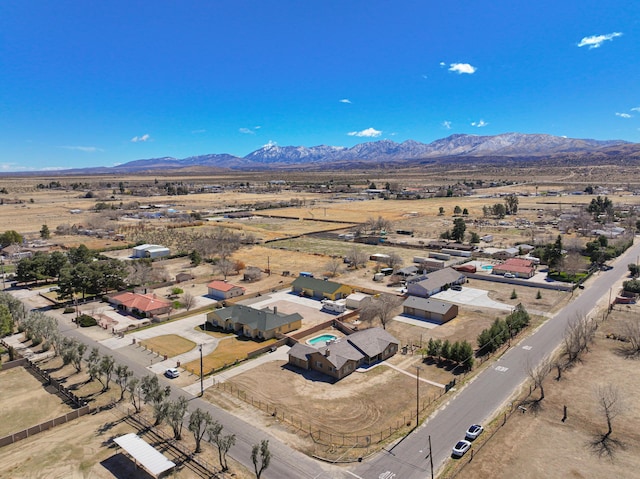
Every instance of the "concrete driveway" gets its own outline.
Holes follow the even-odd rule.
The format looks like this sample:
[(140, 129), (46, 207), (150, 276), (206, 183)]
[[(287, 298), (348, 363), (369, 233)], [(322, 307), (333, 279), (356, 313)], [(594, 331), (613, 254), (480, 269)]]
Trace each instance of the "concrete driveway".
[(458, 304), (489, 308), (507, 311), (512, 311), (514, 307), (508, 304), (495, 301), (488, 297), (488, 291), (467, 287), (463, 287), (461, 291), (458, 291), (451, 289), (437, 293), (431, 297), (434, 298)]

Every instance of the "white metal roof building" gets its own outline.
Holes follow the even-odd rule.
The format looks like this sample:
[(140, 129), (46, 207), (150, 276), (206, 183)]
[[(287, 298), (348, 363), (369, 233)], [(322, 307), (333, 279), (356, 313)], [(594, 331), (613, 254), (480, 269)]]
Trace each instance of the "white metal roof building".
[(167, 472), (173, 469), (177, 464), (169, 460), (161, 453), (141, 438), (134, 433), (130, 433), (116, 438), (115, 437), (114, 442), (124, 449), (134, 460), (136, 464), (140, 464), (143, 468), (155, 477), (160, 478)]

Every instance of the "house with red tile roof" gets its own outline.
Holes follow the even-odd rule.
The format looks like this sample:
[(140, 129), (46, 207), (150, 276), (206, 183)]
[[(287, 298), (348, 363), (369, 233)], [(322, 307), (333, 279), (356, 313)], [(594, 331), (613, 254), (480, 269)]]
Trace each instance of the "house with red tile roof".
[(173, 302), (157, 297), (154, 293), (146, 294), (142, 294), (130, 292), (124, 292), (113, 295), (109, 298), (108, 302), (119, 310), (128, 312), (136, 316), (140, 316), (150, 318), (154, 318), (164, 314), (168, 314), (171, 310), (173, 306)]

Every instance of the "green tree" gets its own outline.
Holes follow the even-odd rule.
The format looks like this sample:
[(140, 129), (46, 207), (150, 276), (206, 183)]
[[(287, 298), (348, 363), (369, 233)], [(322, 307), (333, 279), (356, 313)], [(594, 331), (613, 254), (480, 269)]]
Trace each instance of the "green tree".
[(640, 274), (640, 266), (636, 264), (632, 263), (631, 263), (629, 264), (628, 265), (628, 269), (632, 278), (637, 278)]
[(460, 206), (456, 205), (453, 211), (454, 215), (460, 215), (462, 212), (462, 210)]
[(181, 440), (181, 435), (183, 427), (183, 423), (188, 407), (188, 400), (181, 395), (177, 400), (169, 403), (167, 414), (167, 419), (172, 428), (175, 440)]
[(196, 444), (195, 453), (201, 452), (201, 441), (210, 425), (213, 423), (213, 419), (208, 411), (204, 411), (198, 408), (190, 415), (188, 429), (193, 433)]
[(468, 216), (469, 214), (469, 212), (467, 208), (464, 208), (462, 211), (462, 215), (464, 216)]
[(47, 225), (45, 224), (43, 224), (40, 231), (40, 235), (41, 239), (45, 239), (45, 240), (50, 238), (50, 231)]
[(262, 440), (260, 444), (253, 445), (251, 456), (252, 462), (254, 466), (254, 470), (256, 475), (256, 479), (260, 479), (261, 476), (265, 469), (267, 469), (270, 463), (271, 458), (271, 454), (268, 447), (269, 440)]
[(451, 236), (454, 241), (461, 242), (463, 241), (466, 228), (466, 224), (464, 218), (455, 218), (453, 228), (451, 232)]
[[(444, 207), (441, 206), (439, 207), (438, 216), (443, 216), (445, 212)], [(638, 228), (640, 231), (640, 226)]]
[(512, 194), (505, 197), (505, 210), (506, 214), (510, 215), (514, 215), (517, 214), (519, 201), (517, 196), (514, 194)]
[(480, 242), (480, 237), (478, 233), (474, 232), (470, 232), (470, 243), (476, 244)]
[(9, 308), (4, 304), (0, 304), (0, 337), (6, 336), (12, 333), (14, 325), (13, 323), (13, 319), (11, 316)]
[(0, 235), (0, 246), (3, 248), (12, 244), (20, 244), (23, 242), (23, 238), (20, 234), (13, 230), (9, 230), (4, 233)]
[(234, 434), (223, 436), (222, 433), (223, 426), (217, 421), (213, 421), (207, 429), (208, 439), (218, 448), (219, 461), (222, 468), (223, 472), (228, 470), (228, 466), (226, 458), (228, 451), (236, 443), (236, 438)]

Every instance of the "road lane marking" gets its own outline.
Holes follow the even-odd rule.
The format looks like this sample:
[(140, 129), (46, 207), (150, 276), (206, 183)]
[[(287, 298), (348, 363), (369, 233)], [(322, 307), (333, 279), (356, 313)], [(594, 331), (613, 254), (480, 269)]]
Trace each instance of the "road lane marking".
[(496, 371), (501, 372), (505, 372), (509, 369), (508, 367), (500, 366), (496, 366), (495, 369)]
[(525, 345), (527, 346), (523, 346), (522, 349), (527, 350), (531, 350), (532, 348), (532, 346), (531, 346)]

